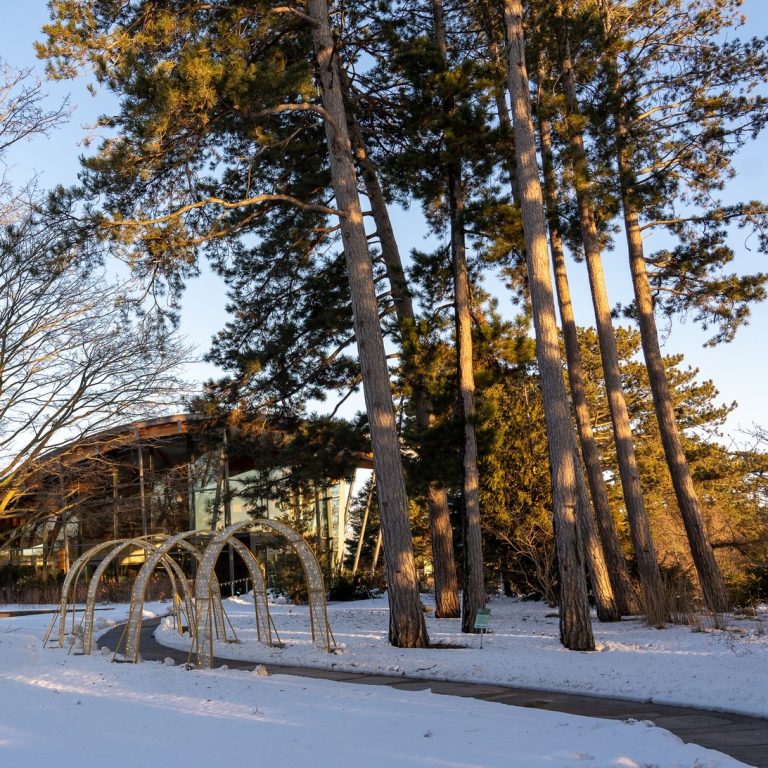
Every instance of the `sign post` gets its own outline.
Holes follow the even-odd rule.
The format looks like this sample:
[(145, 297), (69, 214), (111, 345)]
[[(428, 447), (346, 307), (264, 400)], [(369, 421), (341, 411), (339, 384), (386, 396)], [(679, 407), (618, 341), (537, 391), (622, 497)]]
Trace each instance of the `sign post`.
[(483, 644), (483, 635), (488, 631), (491, 611), (489, 608), (478, 609), (474, 625), (475, 629), (480, 631), (481, 639), (481, 643), (480, 647), (482, 650)]

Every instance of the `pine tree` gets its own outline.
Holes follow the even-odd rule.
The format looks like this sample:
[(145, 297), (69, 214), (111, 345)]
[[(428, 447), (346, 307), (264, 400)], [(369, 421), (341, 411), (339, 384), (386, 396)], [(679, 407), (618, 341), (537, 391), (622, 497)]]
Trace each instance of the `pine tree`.
[(308, 0), (309, 15), (313, 22), (312, 32), (323, 106), (329, 115), (324, 122), (329, 149), (333, 190), (338, 205), (345, 215), (340, 219), (353, 309), (355, 333), (363, 376), (363, 386), (373, 449), (383, 536), (390, 608), (390, 643), (404, 647), (424, 647), (429, 643), (419, 598), (409, 525), (408, 507), (395, 414), (384, 347), (379, 322), (372, 267), (357, 189), (357, 177), (347, 127), (347, 120), (326, 0)]
[[(744, 583), (747, 568), (764, 544), (765, 518), (759, 493), (761, 466), (765, 456), (746, 448), (725, 445), (720, 429), (735, 404), (719, 404), (717, 390), (711, 381), (700, 381), (696, 368), (686, 367), (683, 354), (664, 355), (663, 361), (686, 454), (697, 487), (701, 489), (702, 511), (719, 561), (727, 574), (729, 587)], [(695, 570), (685, 529), (677, 510), (675, 492), (666, 468), (666, 459), (656, 418), (647, 370), (641, 356), (641, 342), (638, 330), (622, 328), (616, 338), (632, 421), (635, 426), (639, 463), (654, 538), (658, 543), (658, 555), (665, 573), (673, 576), (678, 573), (695, 580)], [(587, 392), (590, 409), (594, 415), (599, 447), (609, 474), (616, 472), (611, 442), (608, 413), (603, 388), (599, 384), (599, 349), (593, 329), (580, 329), (579, 339), (584, 367), (592, 384)], [(621, 495), (612, 483), (609, 492), (614, 503)]]
[(551, 279), (549, 272), (543, 202), (537, 164), (529, 95), (521, 5), (519, 0), (505, 0), (504, 5), (508, 49), (507, 58), (509, 90), (511, 95), (517, 166), (532, 306), (548, 436), (552, 479), (554, 521), (560, 578), (560, 639), (566, 647), (576, 650), (594, 650), (594, 645), (587, 603), (583, 560), (575, 512), (576, 488), (572, 427), (562, 375)]
[[(401, 83), (388, 97), (394, 104), (383, 131), (376, 132), (372, 143), (388, 146), (382, 163), (390, 185), (420, 199), (435, 230), (446, 232), (453, 273), (453, 295), (457, 365), (458, 413), (462, 423), (462, 515), (464, 522), (464, 587), (462, 605), (462, 628), (473, 633), (475, 613), (485, 602), (479, 505), (477, 495), (477, 441), (475, 433), (475, 405), (472, 344), (472, 311), (475, 304), (470, 280), (466, 229), (469, 203), (479, 182), (470, 183), (469, 157), (475, 141), (472, 128), (479, 125), (482, 132), (483, 111), (473, 103), (475, 74), (470, 50), (459, 41), (449, 16), (456, 17), (456, 8), (444, 8), (442, 3), (430, 0), (403, 14), (392, 13), (391, 30), (383, 31), (384, 52), (379, 53), (379, 64), (372, 75), (381, 81), (384, 94), (391, 80)], [(382, 91), (376, 90), (377, 98), (383, 102)]]
[[(680, 3), (668, 4), (651, 18), (645, 14), (625, 28), (624, 7), (604, 0), (602, 20), (606, 38), (605, 71), (619, 188), (637, 313), (644, 353), (669, 470), (707, 604), (713, 611), (725, 611), (731, 603), (704, 528), (702, 514), (676, 421), (670, 390), (665, 376), (654, 312), (654, 301), (643, 242), (641, 219), (666, 223), (693, 247), (682, 249), (712, 273), (727, 260), (727, 249), (722, 249), (718, 238), (707, 237), (706, 225), (730, 214), (713, 199), (728, 171), (731, 156), (745, 140), (763, 127), (768, 116), (765, 99), (749, 95), (749, 90), (766, 75), (765, 41), (718, 41), (716, 37), (733, 24), (737, 4), (726, 0), (706, 0), (690, 9), (690, 14), (677, 14)], [(760, 281), (744, 280), (739, 303), (743, 309), (749, 300), (760, 297)], [(707, 215), (680, 216), (678, 203), (705, 205)], [(761, 207), (747, 203), (730, 212), (748, 222)], [(705, 292), (694, 292), (692, 302), (700, 309), (706, 305)], [(689, 230), (697, 224), (705, 226), (705, 236), (697, 239)], [(743, 321), (748, 312), (736, 312), (726, 326)], [(676, 54), (671, 62), (668, 42), (675, 41)], [(708, 287), (715, 290), (724, 284), (714, 279)], [(639, 39), (643, 44), (634, 49), (631, 40)]]
[[(454, 147), (448, 146), (447, 153), (455, 155), (444, 170), (446, 174), (454, 291), (454, 314), (455, 322), (459, 404), (463, 433), (461, 456), (462, 466), (462, 487), (461, 496), (464, 551), (464, 583), (462, 599), (462, 632), (474, 633), (477, 611), (485, 606), (485, 592), (479, 498), (478, 453), (475, 429), (476, 412), (472, 346), (470, 286), (466, 255), (466, 241), (464, 229), (464, 213), (466, 198), (461, 162)], [(448, 49), (442, 0), (431, 0), (435, 39), (442, 65), (443, 75), (449, 80)], [(447, 121), (452, 121), (456, 109), (455, 98), (450, 92), (443, 99), (443, 110)]]
[[(421, 374), (411, 362), (417, 355), (421, 340), (411, 294), (379, 177), (379, 170), (368, 154), (362, 130), (355, 117), (352, 89), (345, 72), (340, 70), (348, 106), (349, 129), (356, 159), (371, 207), (389, 283), (394, 311), (397, 319), (399, 340), (404, 361), (402, 368), (409, 381), (412, 392), (413, 407), (417, 429), (422, 433), (429, 429), (433, 418), (433, 406), (424, 390)], [(454, 618), (460, 615), (458, 587), (447, 493), (445, 486), (433, 479), (427, 483), (426, 500), (429, 514), (435, 589), (435, 618)]]
[[(40, 48), (61, 76), (71, 75), (77, 66), (90, 64), (100, 82), (122, 95), (121, 113), (108, 120), (120, 133), (86, 164), (85, 191), (111, 213), (99, 221), (116, 248), (131, 247), (150, 278), (164, 278), (175, 288), (193, 269), (199, 243), (205, 243), (213, 254), (232, 237), (246, 235), (253, 219), (267, 215), (270, 207), (287, 205), (339, 217), (353, 317), (378, 478), (391, 606), (390, 641), (397, 646), (421, 646), (429, 643), (419, 601), (408, 524), (408, 509), (388, 372), (380, 328), (371, 261), (357, 191), (357, 180), (337, 72), (338, 63), (326, 3), (309, 1), (306, 11), (259, 2), (245, 6), (229, 2), (199, 10), (184, 4), (161, 7), (111, 2), (82, 4), (63, 0), (52, 4), (53, 23), (47, 26), (48, 43)], [(315, 132), (319, 125), (324, 129), (332, 182), (309, 190), (299, 180), (302, 172), (283, 163), (293, 138)], [(337, 207), (330, 207), (329, 187)]]
[[(561, 321), (571, 394), (583, 458), (603, 549), (619, 613), (624, 614), (634, 613), (635, 598), (608, 500), (603, 471), (595, 442), (585, 391), (584, 376), (578, 344), (577, 328), (571, 299), (557, 199), (557, 185), (554, 169), (551, 120), (548, 107), (541, 96), (545, 75), (542, 66), (539, 72), (538, 118), (543, 170), (543, 187), (555, 284)], [(592, 515), (591, 507), (587, 514)]]
[(630, 524), (642, 593), (643, 609), (649, 622), (653, 624), (662, 624), (667, 618), (664, 590), (643, 499), (631, 426), (621, 381), (610, 304), (605, 280), (598, 229), (591, 188), (591, 175), (581, 127), (583, 121), (580, 115), (569, 42), (567, 20), (562, 17), (562, 3), (555, 3), (555, 20), (561, 31), (557, 65), (563, 89), (564, 118), (567, 128), (567, 155), (576, 198), (580, 239), (587, 267), (603, 366), (603, 373), (607, 388), (625, 504)]

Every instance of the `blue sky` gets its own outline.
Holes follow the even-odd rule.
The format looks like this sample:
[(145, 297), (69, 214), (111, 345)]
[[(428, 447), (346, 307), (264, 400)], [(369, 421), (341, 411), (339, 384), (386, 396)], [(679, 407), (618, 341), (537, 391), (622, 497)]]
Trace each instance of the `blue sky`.
[[(734, 342), (713, 349), (701, 347), (707, 336), (690, 323), (675, 322), (666, 336), (665, 353), (684, 353), (688, 364), (699, 368), (701, 378), (711, 378), (719, 389), (723, 402), (737, 401), (740, 405), (728, 422), (729, 433), (739, 441), (745, 438), (739, 431), (755, 423), (768, 427), (768, 397), (765, 393), (768, 376), (768, 347), (763, 336), (768, 330), (768, 304), (754, 307), (750, 325), (740, 330)], [(79, 155), (88, 152), (82, 141), (96, 115), (107, 108), (103, 96), (92, 97), (86, 90), (84, 82), (49, 83), (47, 89), (53, 99), (60, 99), (69, 93), (75, 112), (70, 122), (47, 138), (39, 139), (16, 148), (9, 158), (12, 177), (22, 181), (37, 172), (42, 187), (70, 183), (76, 178)], [(6, 62), (16, 67), (34, 66), (42, 76), (42, 68), (35, 58), (32, 46), (48, 16), (45, 0), (0, 0), (4, 23), (0, 28), (0, 53)], [(223, 289), (208, 271), (187, 287), (182, 316), (182, 332), (203, 351), (207, 348), (210, 338), (225, 322)], [(768, 132), (743, 152), (736, 164), (738, 174), (728, 193), (734, 200), (768, 198)], [(616, 249), (605, 256), (611, 303), (629, 303), (632, 294), (623, 244), (618, 240)], [(424, 246), (424, 232), (420, 216), (413, 212), (395, 212), (396, 231), (403, 251)], [(593, 325), (586, 274), (583, 265), (572, 265), (571, 277), (578, 323)], [(742, 233), (736, 233), (732, 244), (737, 253), (736, 270), (747, 272), (768, 269), (764, 258), (751, 249)], [(743, 7), (749, 21), (744, 35), (768, 35), (768, 2), (764, 0), (746, 0)], [(510, 314), (515, 312), (509, 298), (500, 292), (500, 308)], [(193, 372), (194, 377), (210, 375), (211, 369), (200, 365)]]

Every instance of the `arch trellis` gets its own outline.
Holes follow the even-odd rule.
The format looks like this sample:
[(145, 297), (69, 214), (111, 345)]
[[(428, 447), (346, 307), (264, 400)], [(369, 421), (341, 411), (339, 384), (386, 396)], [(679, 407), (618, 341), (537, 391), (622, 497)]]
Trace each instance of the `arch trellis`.
[[(90, 561), (102, 552), (111, 550), (128, 541), (136, 541), (140, 539), (115, 539), (100, 543), (90, 548), (76, 559), (67, 573), (62, 584), (59, 609), (50, 622), (42, 643), (46, 646), (58, 622), (58, 644), (60, 648), (64, 646), (66, 630), (66, 620), (70, 605), (72, 606), (72, 635), (76, 633), (75, 620), (75, 599), (77, 584)], [(140, 537), (141, 541), (151, 542), (158, 539), (157, 535), (147, 537)]]
[[(146, 541), (140, 538), (127, 541), (111, 550), (98, 565), (89, 583), (86, 601), (86, 609), (82, 623), (83, 629), (83, 653), (89, 654), (91, 649), (96, 596), (104, 573), (112, 561), (125, 550), (134, 547), (139, 547), (145, 550), (145, 557), (156, 549), (158, 545)], [(179, 590), (176, 583), (181, 584), (181, 595), (183, 599), (184, 613), (187, 618), (187, 624), (191, 625), (194, 621), (194, 605), (192, 588), (180, 565), (168, 555), (163, 555), (160, 560), (167, 572), (172, 586), (174, 613), (177, 627), (181, 630), (182, 625), (180, 611)], [(201, 557), (200, 551), (188, 542), (184, 542), (186, 550), (199, 561)]]
[[(144, 598), (149, 577), (160, 561), (160, 549), (170, 551), (176, 546), (182, 546), (187, 543), (185, 538), (202, 532), (187, 532), (168, 539), (145, 563), (136, 578), (132, 592), (128, 623), (123, 634), (125, 641), (125, 658), (135, 662), (140, 659), (140, 641)], [(231, 539), (232, 546), (244, 561), (253, 585), (254, 608), (256, 620), (257, 636), (260, 641), (273, 645), (272, 632), (276, 633), (269, 611), (265, 583), (261, 569), (253, 554), (243, 543), (236, 539)], [(221, 600), (220, 592), (212, 569), (207, 575), (201, 572), (208, 546), (204, 553), (199, 556), (196, 586), (208, 579), (208, 591), (210, 598), (207, 605), (212, 606), (212, 623), (216, 636), (225, 641), (229, 641), (226, 632), (227, 619)], [(194, 608), (190, 617), (189, 626), (194, 648), (197, 643), (197, 634), (199, 630), (198, 607), (197, 595), (195, 595)]]
[[(135, 662), (139, 661), (140, 637), (146, 591), (150, 577), (165, 556), (177, 547), (196, 552), (198, 560), (198, 570), (196, 585), (200, 579), (200, 569), (205, 557), (186, 540), (193, 536), (210, 535), (210, 531), (187, 531), (168, 537), (150, 554), (145, 561), (135, 579), (131, 593), (128, 621), (121, 640), (125, 639), (125, 659)], [(219, 587), (213, 591), (213, 608), (215, 615), (217, 637), (227, 641), (226, 627), (227, 619), (221, 601)], [(197, 605), (191, 612), (189, 626), (194, 638), (194, 629), (197, 625)]]
[[(103, 542), (90, 548), (74, 562), (63, 582), (59, 608), (48, 627), (42, 644), (47, 645), (58, 621), (58, 645), (63, 648), (70, 603), (72, 608), (72, 635), (82, 632), (84, 654), (91, 650), (96, 596), (103, 576), (111, 563), (124, 551), (137, 548), (144, 550), (145, 558), (132, 587), (128, 621), (114, 655), (125, 641), (125, 659), (138, 663), (143, 609), (149, 579), (159, 565), (164, 567), (171, 581), (177, 628), (182, 631), (180, 608), (182, 602), (192, 640), (190, 657), (196, 652), (198, 667), (212, 667), (214, 637), (228, 643), (238, 641), (225, 613), (215, 572), (215, 565), (224, 547), (229, 544), (243, 561), (253, 585), (255, 620), (258, 640), (272, 646), (274, 637), (280, 642), (269, 611), (266, 587), (261, 567), (254, 554), (235, 534), (245, 530), (265, 529), (277, 535), (289, 545), (299, 558), (306, 579), (312, 640), (315, 645), (329, 652), (336, 646), (329, 624), (322, 571), (311, 549), (300, 535), (284, 523), (264, 518), (230, 525), (214, 535), (202, 552), (187, 540), (193, 537), (212, 537), (211, 531), (188, 531), (172, 536), (155, 535)], [(89, 561), (103, 555), (89, 582), (85, 610), (78, 630), (75, 626), (74, 590)], [(193, 587), (170, 552), (177, 548), (189, 553), (197, 562), (197, 575)], [(227, 623), (231, 631), (231, 638), (227, 632)]]
[(197, 662), (199, 667), (211, 667), (213, 660), (213, 645), (216, 616), (213, 603), (211, 586), (215, 565), (224, 547), (240, 531), (264, 528), (276, 533), (287, 542), (298, 556), (306, 578), (312, 639), (315, 645), (329, 652), (335, 645), (327, 615), (324, 583), (320, 567), (311, 549), (300, 535), (284, 523), (265, 518), (254, 521), (246, 521), (227, 526), (213, 538), (205, 549), (195, 585), (195, 594), (197, 629), (193, 641), (193, 651), (197, 650)]
[[(163, 535), (149, 535), (151, 536), (112, 540), (98, 544), (88, 550), (74, 562), (63, 582), (59, 608), (49, 624), (43, 642), (45, 647), (58, 623), (58, 646), (63, 647), (65, 643), (67, 613), (71, 604), (72, 612), (71, 635), (82, 635), (82, 653), (89, 654), (91, 650), (96, 598), (104, 574), (111, 563), (127, 549), (143, 549), (145, 554), (154, 551), (167, 537)], [(160, 560), (160, 564), (164, 567), (170, 580), (173, 594), (174, 615), (177, 627), (182, 627), (178, 584), (180, 584), (183, 601), (183, 610), (186, 615), (188, 625), (194, 625), (194, 600), (191, 586), (179, 564), (169, 556), (165, 555)], [(106, 550), (107, 554), (103, 556), (92, 575), (88, 585), (85, 609), (79, 625), (76, 626), (76, 609), (74, 600), (77, 584), (90, 561)], [(185, 541), (182, 545), (198, 562), (203, 557), (197, 548)]]

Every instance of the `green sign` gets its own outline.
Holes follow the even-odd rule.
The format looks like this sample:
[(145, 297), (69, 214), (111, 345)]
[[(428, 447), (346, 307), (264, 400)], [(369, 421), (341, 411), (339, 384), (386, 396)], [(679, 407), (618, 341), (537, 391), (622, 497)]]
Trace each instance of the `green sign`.
[(488, 629), (490, 620), (491, 610), (487, 608), (483, 608), (478, 610), (475, 621), (474, 626), (475, 629), (484, 630)]

